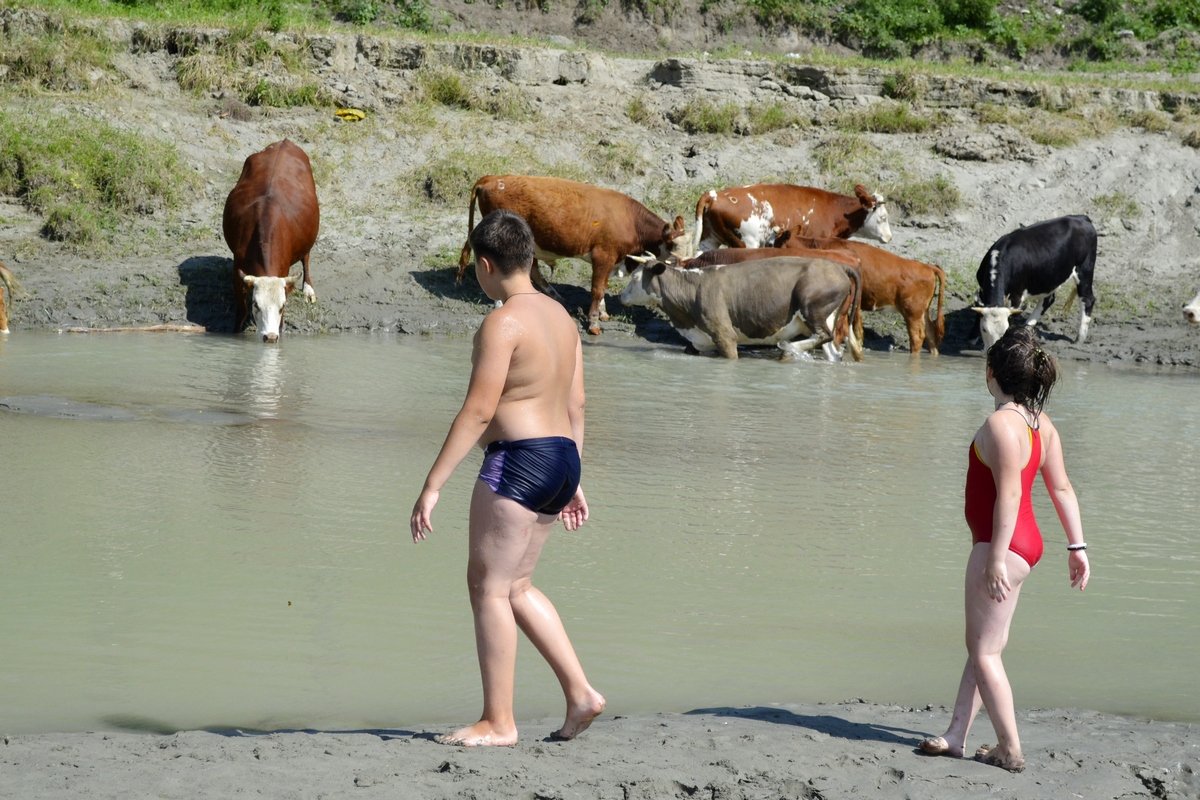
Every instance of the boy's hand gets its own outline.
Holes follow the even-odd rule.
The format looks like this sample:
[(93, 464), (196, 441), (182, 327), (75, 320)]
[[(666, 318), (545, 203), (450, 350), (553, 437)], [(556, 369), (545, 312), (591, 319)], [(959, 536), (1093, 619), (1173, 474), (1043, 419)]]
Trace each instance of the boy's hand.
[(431, 520), (432, 512), (440, 496), (440, 492), (425, 488), (414, 505), (410, 520), (410, 529), (414, 544), (426, 539), (426, 532), (432, 533), (432, 527)]
[(589, 516), (589, 509), (581, 487), (578, 487), (574, 496), (558, 515), (567, 531), (574, 531), (581, 527), (587, 520)]

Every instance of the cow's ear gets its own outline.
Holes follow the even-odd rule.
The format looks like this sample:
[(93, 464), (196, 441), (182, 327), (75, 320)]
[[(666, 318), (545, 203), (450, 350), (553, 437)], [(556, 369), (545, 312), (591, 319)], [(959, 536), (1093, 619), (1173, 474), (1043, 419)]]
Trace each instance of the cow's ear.
[(244, 273), (239, 271), (241, 278), (245, 285), (249, 286), (253, 286), (256, 281), (256, 276)]
[(876, 202), (875, 197), (861, 184), (859, 184), (854, 187), (855, 194), (864, 208), (873, 208)]
[(664, 262), (659, 261), (649, 268), (649, 274), (652, 276), (657, 276), (662, 274), (666, 270), (667, 266)]
[(685, 219), (680, 215), (675, 218), (672, 228), (673, 234), (672, 238), (676, 238), (683, 235), (685, 232)]
[(285, 289), (289, 291), (293, 290), (299, 280), (299, 276), (292, 275), (286, 278), (285, 281)]

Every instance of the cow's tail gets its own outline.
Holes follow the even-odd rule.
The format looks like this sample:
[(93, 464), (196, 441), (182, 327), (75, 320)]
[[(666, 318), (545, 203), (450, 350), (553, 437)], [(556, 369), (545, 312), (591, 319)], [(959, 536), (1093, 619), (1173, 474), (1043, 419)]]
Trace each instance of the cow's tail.
[(944, 302), (944, 291), (946, 283), (946, 274), (939, 266), (931, 264), (930, 266), (934, 272), (938, 283), (937, 296), (936, 316), (930, 319), (932, 326), (931, 334), (928, 338), (932, 345), (931, 352), (937, 354), (945, 334), (945, 323), (943, 310)]
[(697, 203), (696, 210), (695, 230), (693, 236), (691, 253), (689, 255), (695, 257), (700, 251), (700, 244), (702, 240), (704, 231), (704, 219), (715, 198), (715, 192), (710, 191), (703, 193)]
[(470, 234), (474, 227), (474, 216), (478, 195), (480, 191), (482, 179), (476, 182), (472, 189), (469, 201), (468, 226), (468, 237), (461, 251), (459, 263), (456, 275), (456, 283), (461, 283), (470, 260), (471, 252)]
[(0, 263), (0, 280), (7, 289), (9, 296), (14, 298), (23, 295), (23, 289), (13, 273), (2, 263)]
[(860, 271), (848, 265), (844, 265), (844, 269), (853, 284), (850, 309), (846, 316), (849, 329), (847, 338), (852, 357), (856, 361), (861, 362), (863, 358), (863, 346), (857, 335), (856, 330), (859, 324), (861, 316), (861, 285), (862, 281)]

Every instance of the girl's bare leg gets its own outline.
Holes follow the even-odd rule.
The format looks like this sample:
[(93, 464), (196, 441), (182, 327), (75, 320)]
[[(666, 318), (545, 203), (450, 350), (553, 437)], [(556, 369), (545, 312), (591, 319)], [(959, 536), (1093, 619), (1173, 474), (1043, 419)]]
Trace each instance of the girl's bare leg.
[(988, 595), (984, 579), (984, 570), (989, 556), (990, 544), (981, 543), (974, 546), (968, 561), (965, 582), (966, 644), (968, 652), (949, 728), (943, 735), (951, 755), (960, 755), (964, 753), (967, 736), (981, 705), (986, 707), (997, 736), (996, 755), (1010, 761), (1018, 761), (1022, 758), (1011, 688), (1000, 656), (1007, 641), (1021, 586), (1031, 567), (1020, 557), (1009, 551), (1006, 562), (1009, 579), (1013, 589), (1003, 602), (998, 603)]

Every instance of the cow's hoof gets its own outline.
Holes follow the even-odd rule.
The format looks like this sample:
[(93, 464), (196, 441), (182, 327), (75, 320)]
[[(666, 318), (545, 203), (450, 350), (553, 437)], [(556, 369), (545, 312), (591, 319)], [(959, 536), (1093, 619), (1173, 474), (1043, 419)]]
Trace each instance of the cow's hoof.
[(311, 304), (315, 304), (317, 297), (314, 289), (310, 285), (305, 285), (303, 293), (306, 301)]
[(601, 326), (597, 323), (595, 324), (590, 324), (587, 330), (588, 334), (593, 336), (597, 336), (601, 334), (602, 330)]

